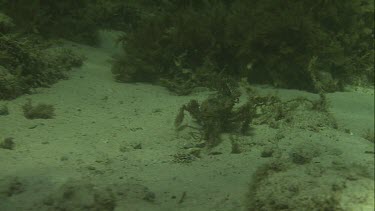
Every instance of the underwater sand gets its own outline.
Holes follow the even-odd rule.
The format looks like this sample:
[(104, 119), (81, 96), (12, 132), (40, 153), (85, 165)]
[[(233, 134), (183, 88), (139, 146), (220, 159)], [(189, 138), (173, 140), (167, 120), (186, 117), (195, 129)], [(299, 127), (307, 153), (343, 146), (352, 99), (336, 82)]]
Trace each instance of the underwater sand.
[[(146, 84), (127, 84), (115, 82), (110, 71), (110, 60), (113, 48), (108, 40), (100, 49), (72, 43), (66, 44), (86, 55), (87, 59), (82, 67), (72, 71), (68, 80), (61, 81), (49, 88), (37, 89), (34, 94), (22, 96), (6, 103), (9, 107), (10, 115), (0, 117), (0, 140), (7, 137), (14, 137), (15, 146), (14, 150), (0, 149), (0, 210), (53, 210), (50, 206), (65, 206), (70, 210), (78, 203), (85, 201), (89, 204), (94, 200), (90, 193), (108, 188), (116, 197), (116, 210), (145, 211), (149, 210), (216, 211), (230, 211), (245, 210), (249, 188), (255, 170), (273, 158), (261, 157), (262, 150), (271, 144), (270, 140), (278, 133), (284, 136), (278, 143), (278, 150), (286, 153), (295, 146), (306, 146), (307, 151), (312, 145), (322, 152), (313, 160), (324, 168), (334, 162), (339, 164), (342, 170), (321, 175), (318, 184), (323, 185), (330, 181), (335, 181), (336, 177), (345, 178), (346, 189), (341, 195), (341, 203), (349, 210), (360, 210), (369, 211), (374, 209), (374, 183), (373, 179), (374, 161), (374, 144), (362, 137), (366, 130), (374, 130), (374, 91), (352, 91), (328, 94), (327, 96), (331, 104), (330, 110), (337, 120), (340, 129), (336, 130), (328, 128), (319, 133), (298, 128), (282, 131), (263, 125), (254, 126), (254, 135), (244, 138), (250, 147), (239, 154), (231, 154), (231, 144), (224, 140), (215, 150), (221, 153), (216, 155), (204, 155), (188, 164), (173, 162), (173, 155), (181, 151), (188, 136), (188, 131), (177, 133), (174, 128), (174, 119), (180, 107), (191, 99), (203, 100), (208, 96), (208, 92), (198, 92), (188, 96), (175, 96), (162, 87)], [(29, 120), (24, 117), (21, 108), (29, 97), (35, 103), (49, 103), (55, 106), (56, 118), (47, 120)], [(283, 100), (299, 96), (316, 99), (317, 95), (301, 91), (257, 87), (260, 93), (277, 93)], [(114, 199), (108, 192), (103, 191), (98, 207), (112, 207), (104, 201)], [(68, 189), (80, 196), (67, 196), (61, 193)], [(302, 173), (306, 170), (302, 165), (294, 170)], [(263, 190), (272, 192), (272, 186), (266, 186)], [(68, 199), (72, 200), (71, 204), (67, 203)]]

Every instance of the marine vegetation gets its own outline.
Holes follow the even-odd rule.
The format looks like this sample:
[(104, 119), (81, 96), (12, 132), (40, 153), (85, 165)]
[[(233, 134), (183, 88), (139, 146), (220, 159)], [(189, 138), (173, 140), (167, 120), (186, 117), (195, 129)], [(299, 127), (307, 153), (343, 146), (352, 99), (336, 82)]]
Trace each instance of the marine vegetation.
[(67, 49), (59, 49), (47, 51), (45, 46), (39, 44), (37, 40), (29, 37), (25, 37), (14, 34), (10, 34), (0, 36), (0, 99), (11, 99), (25, 93), (29, 93), (32, 88), (41, 87), (47, 87), (61, 79), (67, 78), (67, 71), (73, 68), (81, 65), (83, 61), (83, 57), (78, 55), (71, 50)]
[[(351, 0), (335, 1), (279, 1), (267, 0), (263, 1), (249, 0), (203, 0), (171, 1), (162, 1), (152, 12), (142, 16), (135, 28), (122, 38), (125, 54), (116, 58), (113, 67), (114, 76), (118, 81), (129, 82), (146, 81), (164, 85), (180, 94), (189, 94), (193, 87), (202, 86), (210, 86), (204, 78), (211, 75), (226, 75), (237, 79), (246, 77), (249, 82), (271, 84), (277, 87), (300, 89), (318, 93), (322, 90), (328, 92), (340, 90), (347, 84), (370, 84), (374, 82), (374, 50), (373, 45), (374, 27), (374, 6), (373, 1), (367, 0), (355, 1)], [(309, 71), (314, 67), (314, 75)]]
[[(17, 33), (13, 33), (10, 28), (2, 27), (1, 20), (0, 23), (0, 29), (8, 29), (0, 34), (0, 99), (12, 99), (26, 93), (30, 93), (33, 88), (42, 87), (47, 87), (61, 79), (67, 78), (67, 71), (82, 64), (84, 58), (71, 50), (64, 48), (50, 48), (52, 43), (41, 41), (40, 38), (33, 36), (28, 36)], [(11, 20), (8, 16), (7, 23), (2, 25), (11, 25)]]
[(91, 44), (95, 43), (97, 38), (96, 35), (96, 27), (95, 23), (88, 14), (87, 7), (87, 3), (90, 2), (85, 0), (51, 1), (40, 0), (20, 1), (0, 0), (0, 7), (2, 12), (10, 16), (14, 21), (17, 26), (17, 31), (24, 33), (30, 33), (39, 34), (45, 37), (52, 37), (57, 36), (80, 42)]
[(140, 16), (140, 11), (134, 5), (142, 4), (143, 1), (129, 0), (70, 0), (60, 1), (38, 0), (17, 1), (11, 0), (0, 0), (0, 11), (11, 17), (15, 23), (17, 32), (29, 34), (36, 34), (45, 38), (62, 38), (81, 43), (92, 45), (97, 44), (99, 40), (98, 33), (99, 29), (115, 29), (125, 31), (125, 32), (133, 28)]
[(34, 106), (35, 105), (32, 105), (31, 99), (28, 99), (28, 100), (22, 107), (24, 115), (27, 119), (50, 119), (54, 117), (55, 115), (55, 110), (53, 105), (48, 104), (40, 103)]
[(207, 99), (200, 103), (196, 100), (192, 100), (180, 108), (175, 120), (176, 129), (180, 127), (184, 119), (185, 111), (188, 112), (200, 127), (199, 129), (202, 135), (201, 139), (205, 141), (205, 146), (210, 149), (220, 143), (220, 134), (227, 132), (234, 132), (240, 134), (246, 134), (248, 131), (255, 111), (252, 102), (250, 101), (238, 106), (240, 93), (236, 86), (230, 81), (222, 81), (222, 89), (217, 93), (207, 98)]
[[(270, 84), (276, 87), (300, 89), (318, 93), (322, 90), (329, 92), (340, 90), (347, 84), (364, 85), (373, 84), (374, 80), (374, 2), (369, 0), (315, 1), (303, 0), (299, 1), (247, 0), (186, 0), (182, 1), (170, 0), (157, 1), (149, 0), (92, 0), (47, 1), (43, 0), (20, 1), (0, 0), (0, 11), (14, 19), (15, 31), (23, 33), (30, 33), (45, 37), (58, 37), (88, 44), (95, 44), (98, 40), (98, 29), (113, 29), (125, 32), (119, 39), (119, 43), (123, 46), (125, 53), (114, 58), (112, 71), (116, 80), (123, 82), (149, 82), (161, 84), (179, 95), (188, 94), (196, 87), (217, 88), (206, 79), (220, 75), (230, 76), (236, 79), (246, 77), (248, 81), (253, 83)], [(0, 25), (0, 31), (11, 26), (9, 20)], [(313, 75), (308, 71), (312, 64), (315, 70)]]
[[(251, 135), (251, 126), (258, 125), (267, 125), (272, 128), (288, 127), (292, 125), (301, 129), (317, 132), (325, 128), (332, 128), (337, 129), (337, 122), (329, 111), (329, 103), (323, 93), (318, 98), (314, 100), (303, 97), (299, 97), (286, 100), (281, 99), (275, 95), (262, 95), (252, 88), (247, 82), (243, 80), (239, 83), (232, 79), (223, 77), (217, 84), (221, 84), (216, 92), (201, 102), (197, 100), (193, 99), (179, 108), (174, 122), (175, 128), (179, 131), (189, 128), (193, 130), (198, 130), (199, 136), (195, 135), (195, 132), (191, 133), (192, 137), (199, 142), (194, 145), (198, 147), (215, 148), (222, 140), (221, 135), (225, 133), (230, 134), (230, 140), (232, 148), (232, 154), (241, 153), (241, 146), (237, 139), (241, 136)], [(193, 119), (194, 123), (193, 125), (184, 120), (187, 114)], [(314, 118), (307, 119), (306, 114), (311, 114)]]

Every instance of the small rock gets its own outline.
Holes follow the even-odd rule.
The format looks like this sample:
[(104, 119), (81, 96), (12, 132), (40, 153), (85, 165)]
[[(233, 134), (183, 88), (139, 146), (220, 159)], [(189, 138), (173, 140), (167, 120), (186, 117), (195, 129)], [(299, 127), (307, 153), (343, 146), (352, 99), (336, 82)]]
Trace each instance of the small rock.
[(14, 141), (13, 140), (14, 138), (12, 137), (8, 137), (4, 139), (0, 144), (0, 148), (11, 150), (13, 150), (15, 145)]
[(142, 149), (142, 144), (140, 143), (135, 145), (134, 144), (133, 149)]
[(146, 191), (145, 196), (144, 195), (143, 200), (150, 202), (154, 202), (156, 197), (155, 193), (151, 191)]
[(33, 125), (27, 128), (30, 129), (34, 129), (39, 126), (37, 125), (39, 124), (34, 124), (36, 125)]
[(93, 166), (87, 166), (87, 169), (93, 171), (97, 169)]
[(60, 160), (63, 161), (67, 161), (69, 159), (68, 156), (64, 155), (65, 156), (61, 156)]

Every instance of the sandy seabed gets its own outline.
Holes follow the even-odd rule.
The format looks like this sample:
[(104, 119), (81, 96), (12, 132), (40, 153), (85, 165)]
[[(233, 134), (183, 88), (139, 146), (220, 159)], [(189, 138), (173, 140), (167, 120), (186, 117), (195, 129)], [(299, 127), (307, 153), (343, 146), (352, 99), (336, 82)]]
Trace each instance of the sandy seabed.
[[(115, 82), (110, 71), (111, 48), (109, 43), (97, 48), (70, 43), (66, 45), (85, 55), (87, 59), (82, 67), (72, 71), (68, 80), (61, 81), (49, 88), (37, 89), (34, 94), (23, 96), (11, 101), (2, 101), (0, 104), (8, 104), (10, 115), (0, 116), (0, 140), (11, 136), (15, 143), (14, 150), (0, 149), (0, 211), (37, 210), (128, 210), (132, 211), (163, 210), (201, 211), (274, 210), (326, 210), (340, 206), (343, 210), (374, 211), (374, 144), (363, 137), (367, 130), (374, 131), (374, 90), (354, 90), (329, 94), (330, 110), (340, 129), (326, 128), (322, 122), (318, 130), (309, 128), (308, 123), (316, 119), (313, 113), (295, 117), (296, 124), (285, 127), (273, 128), (266, 125), (253, 125), (251, 136), (239, 137), (243, 153), (231, 154), (231, 146), (225, 135), (221, 144), (214, 149), (215, 153), (203, 153), (188, 163), (176, 162), (175, 154), (189, 152), (194, 141), (192, 137), (193, 129), (176, 132), (173, 123), (179, 108), (191, 99), (203, 100), (211, 93), (203, 91), (186, 96), (176, 96), (162, 87), (146, 84), (127, 84)], [(36, 103), (48, 103), (54, 105), (56, 112), (55, 119), (26, 119), (22, 112), (22, 106), (29, 97)], [(261, 93), (276, 93), (283, 100), (301, 96), (317, 100), (317, 95), (301, 91), (260, 87), (254, 87)]]

